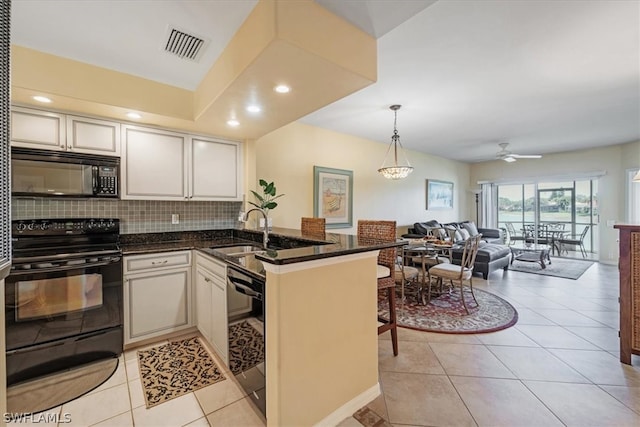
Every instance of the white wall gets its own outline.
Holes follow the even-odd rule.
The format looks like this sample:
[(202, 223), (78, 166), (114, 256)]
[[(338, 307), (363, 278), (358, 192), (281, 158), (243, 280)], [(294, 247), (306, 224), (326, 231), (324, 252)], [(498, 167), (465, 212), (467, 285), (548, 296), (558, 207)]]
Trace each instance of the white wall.
[[(472, 196), (469, 192), (469, 165), (421, 153), (408, 151), (407, 155), (414, 171), (407, 179), (395, 181), (387, 180), (377, 172), (386, 153), (389, 144), (375, 142), (299, 123), (292, 123), (257, 140), (255, 144), (256, 168), (256, 178), (275, 182), (278, 193), (286, 194), (278, 201), (279, 206), (269, 213), (275, 226), (299, 228), (301, 216), (313, 216), (313, 166), (352, 170), (354, 178), (353, 228), (333, 229), (333, 232), (355, 234), (358, 219), (377, 219), (396, 220), (401, 232), (414, 222), (435, 219), (444, 222), (475, 218), (475, 206), (470, 206)], [(450, 210), (427, 211), (425, 199), (425, 181), (430, 178), (454, 182), (454, 208)], [(252, 183), (248, 182), (248, 189), (255, 189)], [(248, 200), (254, 200), (249, 193)]]
[(588, 150), (546, 155), (541, 159), (532, 160), (526, 159), (521, 159), (514, 163), (509, 163), (502, 161), (494, 161), (475, 164), (471, 165), (471, 182), (486, 181), (495, 182), (522, 179), (541, 179), (545, 177), (557, 177), (563, 175), (581, 174), (597, 171), (606, 171), (605, 175), (599, 179), (599, 189), (598, 194), (600, 218), (599, 251), (600, 262), (611, 263), (616, 263), (618, 256), (618, 231), (607, 225), (608, 221), (623, 222), (625, 214), (625, 170), (632, 167), (637, 168), (640, 164), (640, 143), (633, 143)]

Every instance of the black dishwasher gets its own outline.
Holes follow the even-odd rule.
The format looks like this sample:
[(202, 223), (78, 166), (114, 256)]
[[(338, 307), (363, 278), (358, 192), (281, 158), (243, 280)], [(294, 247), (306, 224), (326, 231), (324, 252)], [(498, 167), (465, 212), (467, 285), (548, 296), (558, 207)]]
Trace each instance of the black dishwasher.
[[(266, 418), (265, 355), (265, 333), (264, 322), (265, 318), (264, 291), (265, 281), (248, 275), (238, 269), (228, 266), (227, 275), (228, 286), (227, 291), (229, 352), (228, 357), (230, 370), (248, 395)], [(244, 299), (245, 301), (250, 297), (250, 303), (245, 311), (239, 314), (237, 310), (233, 310), (231, 306)]]

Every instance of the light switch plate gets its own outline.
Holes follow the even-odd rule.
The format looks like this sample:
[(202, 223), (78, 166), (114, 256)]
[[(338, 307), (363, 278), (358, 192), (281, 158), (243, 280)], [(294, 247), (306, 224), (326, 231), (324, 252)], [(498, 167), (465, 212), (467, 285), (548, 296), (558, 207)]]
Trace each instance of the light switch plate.
[(174, 224), (179, 224), (179, 214), (172, 214), (171, 217), (171, 223)]

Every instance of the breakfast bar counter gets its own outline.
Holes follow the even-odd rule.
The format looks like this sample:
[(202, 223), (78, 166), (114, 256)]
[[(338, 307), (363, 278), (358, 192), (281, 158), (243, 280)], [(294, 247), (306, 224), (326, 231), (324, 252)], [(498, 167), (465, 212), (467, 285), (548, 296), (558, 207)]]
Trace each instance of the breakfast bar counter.
[[(378, 378), (377, 289), (376, 266), (379, 249), (403, 245), (407, 242), (384, 242), (360, 239), (356, 236), (328, 233), (321, 239), (306, 237), (298, 230), (274, 228), (270, 233), (270, 248), (246, 254), (244, 265), (239, 265), (237, 257), (226, 255), (220, 248), (242, 245), (262, 246), (262, 233), (254, 230), (233, 229), (179, 233), (160, 233), (156, 235), (122, 235), (122, 247), (124, 254), (191, 249), (196, 249), (223, 260), (235, 268), (239, 268), (253, 276), (265, 279), (266, 404), (267, 426), (286, 426), (336, 425), (381, 394)], [(254, 262), (246, 262), (246, 257), (252, 257)]]

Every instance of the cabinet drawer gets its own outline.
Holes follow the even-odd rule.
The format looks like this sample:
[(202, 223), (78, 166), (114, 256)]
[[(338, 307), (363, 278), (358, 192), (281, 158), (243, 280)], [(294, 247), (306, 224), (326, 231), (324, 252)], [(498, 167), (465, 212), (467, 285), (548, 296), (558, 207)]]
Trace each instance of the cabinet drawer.
[(196, 255), (196, 264), (203, 267), (208, 270), (215, 275), (219, 277), (224, 281), (226, 281), (226, 263), (215, 259), (207, 255), (198, 252)]
[(180, 252), (174, 252), (158, 253), (147, 255), (142, 255), (128, 256), (124, 257), (124, 273), (152, 270), (183, 266), (189, 266), (191, 263), (190, 251), (182, 251)]

